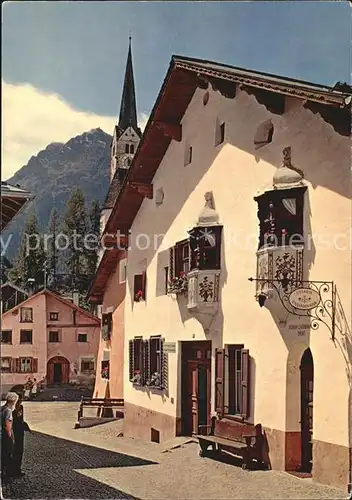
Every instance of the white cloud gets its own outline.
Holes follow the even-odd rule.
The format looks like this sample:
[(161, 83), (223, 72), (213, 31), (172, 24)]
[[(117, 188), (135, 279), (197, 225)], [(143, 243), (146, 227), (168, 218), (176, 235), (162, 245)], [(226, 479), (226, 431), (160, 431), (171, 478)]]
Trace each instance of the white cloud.
[[(36, 154), (52, 142), (66, 142), (71, 138), (84, 132), (99, 127), (107, 133), (112, 134), (117, 117), (113, 116), (102, 116), (87, 112), (78, 111), (64, 101), (62, 97), (53, 93), (47, 93), (29, 84), (9, 84), (2, 80), (2, 179), (7, 179), (28, 162), (31, 156)], [(139, 119), (139, 124), (143, 131), (148, 118), (146, 114), (140, 114)]]

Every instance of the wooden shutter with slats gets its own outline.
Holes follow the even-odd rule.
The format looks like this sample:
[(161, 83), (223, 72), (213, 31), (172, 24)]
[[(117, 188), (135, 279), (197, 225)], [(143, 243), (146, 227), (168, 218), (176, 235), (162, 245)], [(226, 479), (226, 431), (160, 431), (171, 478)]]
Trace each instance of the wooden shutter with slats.
[(220, 418), (224, 415), (224, 379), (225, 357), (225, 349), (216, 349), (215, 352), (215, 410)]
[(143, 300), (146, 300), (146, 280), (147, 278), (145, 270), (142, 274), (142, 288), (143, 296)]
[(248, 418), (249, 414), (249, 349), (242, 349), (241, 352), (241, 416), (244, 418)]
[(169, 251), (170, 252), (169, 259), (169, 280), (171, 281), (175, 276), (175, 247), (171, 247)]
[(38, 358), (33, 358), (32, 361), (32, 372), (34, 373), (38, 373)]
[(151, 374), (150, 371), (150, 340), (148, 339), (143, 341), (142, 342), (143, 351), (142, 352), (143, 356), (142, 360), (143, 362), (143, 383), (146, 384), (149, 382)]
[(134, 373), (134, 340), (129, 340), (129, 380), (132, 381), (133, 381)]
[(164, 351), (164, 345), (165, 339), (162, 339), (161, 346), (161, 389), (167, 392), (168, 388), (168, 353)]

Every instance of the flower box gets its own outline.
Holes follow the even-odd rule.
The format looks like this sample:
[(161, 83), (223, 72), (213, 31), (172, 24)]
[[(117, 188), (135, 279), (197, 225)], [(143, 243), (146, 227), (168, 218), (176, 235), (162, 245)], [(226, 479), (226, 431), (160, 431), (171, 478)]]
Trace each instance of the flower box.
[(173, 279), (169, 281), (168, 286), (168, 293), (177, 293), (175, 294), (183, 293), (187, 292), (188, 288), (188, 280), (186, 274), (182, 271), (178, 277), (174, 277)]

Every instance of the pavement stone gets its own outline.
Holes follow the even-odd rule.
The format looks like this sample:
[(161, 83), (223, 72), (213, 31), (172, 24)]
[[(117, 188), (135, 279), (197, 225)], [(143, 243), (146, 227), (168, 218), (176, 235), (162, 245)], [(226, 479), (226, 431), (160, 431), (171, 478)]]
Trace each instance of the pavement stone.
[(50, 403), (26, 402), (25, 407), (25, 417), (33, 432), (26, 434), (24, 465), (25, 478), (13, 481), (3, 487), (5, 499), (111, 499), (115, 498), (156, 499), (210, 499), (310, 499), (347, 499), (348, 495), (344, 491), (315, 483), (310, 479), (301, 479), (287, 473), (276, 471), (246, 471), (232, 464), (215, 460), (210, 457), (199, 458), (197, 443), (182, 441), (178, 447), (165, 452), (165, 446), (117, 436), (121, 432), (123, 421), (116, 421), (90, 428), (74, 429), (78, 407), (77, 403)]

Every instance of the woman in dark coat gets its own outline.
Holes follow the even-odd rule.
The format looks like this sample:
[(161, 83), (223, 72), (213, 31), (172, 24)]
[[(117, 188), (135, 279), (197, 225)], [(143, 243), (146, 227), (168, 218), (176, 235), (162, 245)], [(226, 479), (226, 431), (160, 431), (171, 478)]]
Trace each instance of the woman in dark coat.
[(19, 398), (15, 407), (13, 411), (13, 430), (15, 439), (11, 467), (11, 477), (21, 477), (25, 475), (21, 470), (23, 456), (24, 446), (24, 432), (30, 430), (27, 423), (24, 421), (22, 399), (22, 394), (19, 394)]

